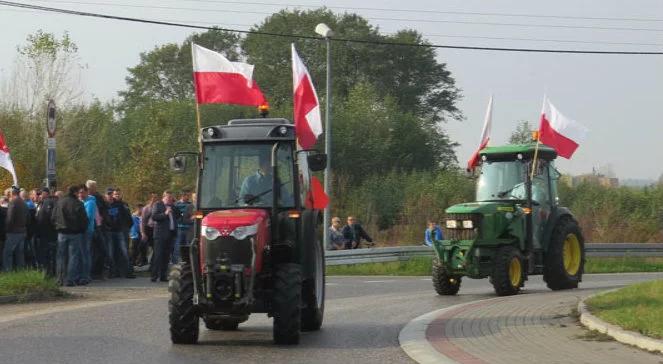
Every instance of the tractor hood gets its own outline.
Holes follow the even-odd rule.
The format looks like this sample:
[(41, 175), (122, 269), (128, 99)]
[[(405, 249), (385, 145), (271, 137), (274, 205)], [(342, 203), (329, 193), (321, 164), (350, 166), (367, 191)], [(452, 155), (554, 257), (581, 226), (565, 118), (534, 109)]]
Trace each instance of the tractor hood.
[(267, 210), (261, 209), (233, 209), (229, 210), (221, 210), (210, 213), (205, 216), (202, 221), (202, 225), (205, 226), (231, 231), (238, 227), (258, 224), (269, 219), (269, 214)]
[(516, 212), (516, 201), (511, 202), (509, 201), (491, 201), (487, 202), (481, 202), (463, 203), (451, 206), (444, 211), (449, 214), (482, 214), (480, 215), (492, 214), (496, 212)]

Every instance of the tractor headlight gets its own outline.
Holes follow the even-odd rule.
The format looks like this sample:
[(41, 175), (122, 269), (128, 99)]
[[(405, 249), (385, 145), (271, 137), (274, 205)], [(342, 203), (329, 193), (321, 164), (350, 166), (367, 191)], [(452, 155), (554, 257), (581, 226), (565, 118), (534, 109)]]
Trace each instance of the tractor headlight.
[(203, 225), (201, 229), (201, 235), (202, 235), (208, 240), (213, 240), (217, 239), (220, 235), (220, 231), (212, 227), (205, 226)]
[(247, 238), (248, 237), (256, 234), (258, 229), (258, 224), (253, 224), (255, 225), (244, 226), (235, 228), (230, 234), (230, 236), (231, 236), (238, 240), (242, 240)]
[(446, 220), (446, 228), (451, 229), (456, 229), (458, 225), (457, 221), (455, 220)]
[(463, 228), (466, 229), (472, 229), (474, 228), (472, 220), (463, 220), (462, 223)]

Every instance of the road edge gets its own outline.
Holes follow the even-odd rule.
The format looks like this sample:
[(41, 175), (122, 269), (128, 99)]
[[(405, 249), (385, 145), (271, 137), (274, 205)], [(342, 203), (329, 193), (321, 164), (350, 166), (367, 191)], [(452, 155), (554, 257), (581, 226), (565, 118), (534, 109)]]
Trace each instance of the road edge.
[(608, 323), (593, 315), (588, 309), (585, 301), (593, 297), (608, 293), (615, 290), (608, 290), (587, 297), (581, 300), (578, 305), (578, 309), (581, 324), (590, 330), (594, 330), (607, 335), (619, 342), (630, 345), (652, 352), (658, 352), (663, 353), (663, 340), (656, 339), (631, 331), (626, 330), (616, 325)]
[(437, 318), (448, 311), (459, 309), (468, 305), (475, 305), (480, 302), (490, 301), (502, 298), (501, 296), (491, 298), (473, 301), (454, 305), (423, 314), (409, 321), (401, 330), (398, 337), (399, 343), (401, 348), (411, 359), (420, 364), (459, 364), (459, 363), (436, 350), (429, 341), (426, 336), (426, 332), (430, 324)]

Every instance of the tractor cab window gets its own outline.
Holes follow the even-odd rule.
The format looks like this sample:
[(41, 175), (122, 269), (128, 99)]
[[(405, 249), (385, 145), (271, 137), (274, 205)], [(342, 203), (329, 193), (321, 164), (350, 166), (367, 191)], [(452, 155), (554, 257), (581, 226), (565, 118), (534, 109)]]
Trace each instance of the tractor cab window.
[[(274, 178), (272, 174), (271, 157), (272, 143), (248, 144), (228, 144), (220, 144), (206, 145), (204, 151), (204, 163), (201, 178), (200, 207), (204, 209), (213, 209), (247, 207), (255, 206), (260, 207), (271, 207), (273, 199), (272, 191)], [(277, 153), (277, 176), (276, 180), (279, 190), (279, 196), (278, 205), (285, 208), (294, 207), (293, 162), (293, 154), (290, 144), (280, 144)]]
[(545, 204), (550, 205), (550, 195), (549, 172), (549, 162), (542, 160), (538, 160), (536, 170), (532, 182), (532, 200), (537, 202), (540, 204)]
[(526, 199), (525, 186), (526, 174), (526, 165), (521, 161), (497, 161), (493, 162), (487, 161), (482, 164), (480, 176), (477, 183), (476, 200), (481, 201), (508, 200), (522, 200)]

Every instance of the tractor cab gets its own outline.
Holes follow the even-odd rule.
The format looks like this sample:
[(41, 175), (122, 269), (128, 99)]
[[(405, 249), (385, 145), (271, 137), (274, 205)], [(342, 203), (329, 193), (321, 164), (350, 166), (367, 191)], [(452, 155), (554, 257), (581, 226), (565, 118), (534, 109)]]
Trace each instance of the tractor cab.
[[(298, 342), (300, 330), (317, 330), (321, 325), (324, 306), (324, 251), (319, 238), (321, 234), (321, 212), (311, 201), (313, 195), (311, 188), (312, 173), (326, 168), (326, 155), (313, 151), (297, 150), (294, 126), (287, 119), (233, 119), (225, 125), (209, 126), (201, 130), (201, 152), (179, 152), (169, 161), (175, 171), (184, 171), (188, 154), (195, 156), (197, 163), (197, 180), (195, 233), (191, 244), (182, 248), (183, 261), (173, 271), (171, 282), (175, 282), (171, 302), (171, 339), (176, 343), (192, 343), (197, 341), (197, 320), (202, 317), (208, 329), (234, 329), (252, 313), (262, 312), (274, 317), (274, 340), (281, 344), (292, 344)], [(181, 317), (172, 313), (188, 310), (191, 306), (196, 315)], [(180, 291), (188, 283), (181, 280), (190, 276), (190, 291)]]

